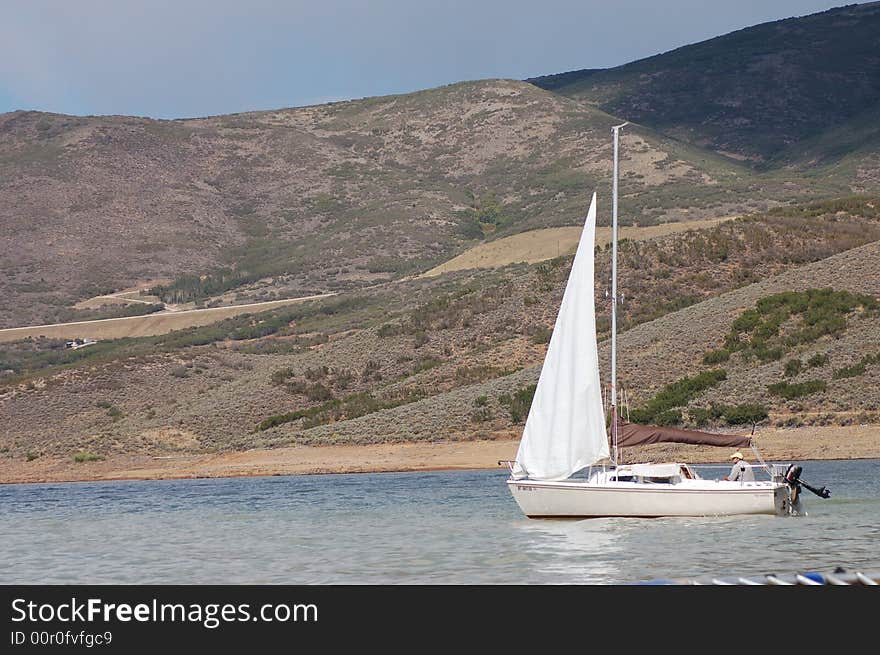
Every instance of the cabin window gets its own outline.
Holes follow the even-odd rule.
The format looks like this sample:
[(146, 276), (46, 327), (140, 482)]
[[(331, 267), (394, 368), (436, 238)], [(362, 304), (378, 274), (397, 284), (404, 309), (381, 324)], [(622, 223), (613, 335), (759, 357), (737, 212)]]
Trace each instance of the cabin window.
[(677, 476), (668, 477), (650, 476), (646, 476), (640, 480), (645, 483), (658, 484), (673, 484), (679, 482), (680, 478)]

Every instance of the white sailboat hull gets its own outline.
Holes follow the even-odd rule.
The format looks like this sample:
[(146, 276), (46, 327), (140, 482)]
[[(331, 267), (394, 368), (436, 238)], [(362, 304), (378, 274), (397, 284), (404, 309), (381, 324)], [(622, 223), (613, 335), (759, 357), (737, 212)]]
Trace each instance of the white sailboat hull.
[(789, 513), (790, 491), (786, 484), (767, 481), (744, 483), (737, 482), (702, 480), (684, 481), (678, 484), (648, 484), (629, 482), (562, 481), (556, 482), (511, 479), (507, 483), (516, 501), (526, 516), (532, 518), (662, 517), (667, 516), (717, 516), (754, 514), (785, 515)]

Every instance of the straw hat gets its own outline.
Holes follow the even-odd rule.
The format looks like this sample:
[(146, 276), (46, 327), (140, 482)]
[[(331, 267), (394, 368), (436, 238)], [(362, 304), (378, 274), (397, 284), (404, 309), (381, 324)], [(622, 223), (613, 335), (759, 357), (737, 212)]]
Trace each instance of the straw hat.
[(736, 452), (730, 456), (730, 459), (744, 459), (742, 453), (738, 451)]

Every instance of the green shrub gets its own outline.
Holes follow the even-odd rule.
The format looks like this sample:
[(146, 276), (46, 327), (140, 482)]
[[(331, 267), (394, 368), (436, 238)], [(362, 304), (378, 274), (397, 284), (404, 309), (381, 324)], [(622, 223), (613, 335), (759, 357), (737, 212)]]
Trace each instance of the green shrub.
[(686, 377), (665, 386), (643, 406), (632, 410), (630, 414), (632, 420), (637, 423), (651, 423), (669, 425), (671, 421), (677, 423), (681, 421), (681, 412), (669, 412), (676, 407), (684, 407), (697, 395), (703, 391), (726, 379), (726, 372), (723, 368), (703, 372), (693, 377)]
[(404, 329), (402, 325), (393, 323), (386, 323), (379, 327), (376, 334), (381, 338), (396, 336), (403, 333)]
[(329, 400), (333, 398), (333, 393), (329, 388), (320, 383), (314, 383), (316, 384), (306, 386), (305, 394), (310, 401), (317, 402), (321, 402)]
[[(507, 375), (514, 371), (507, 368), (501, 368), (489, 365), (475, 365), (473, 366), (461, 366), (456, 369), (454, 374), (455, 380), (458, 385), (472, 384), (477, 383)], [(480, 398), (486, 398), (486, 396), (480, 396)]]
[(302, 428), (306, 429), (331, 422), (355, 418), (374, 412), (399, 406), (420, 400), (426, 396), (426, 392), (415, 388), (405, 388), (385, 397), (374, 397), (370, 392), (357, 392), (341, 398), (335, 398), (324, 403), (296, 411), (270, 416), (259, 423), (256, 427), (255, 431), (263, 431), (284, 424), (303, 419)]
[(457, 224), (456, 233), (466, 239), (482, 239), (485, 235), (480, 223), (476, 220), (474, 216), (469, 213)]
[(680, 410), (669, 409), (656, 413), (653, 418), (653, 423), (659, 426), (668, 426), (680, 424), (682, 421), (682, 415)]
[(749, 332), (757, 326), (761, 321), (761, 316), (757, 310), (752, 309), (746, 311), (733, 321), (731, 325), (732, 330), (736, 333), (743, 332)]
[(499, 397), (499, 403), (508, 407), (510, 414), (511, 421), (516, 424), (522, 423), (527, 418), (537, 385), (533, 384), (519, 389), (512, 394), (505, 394)]
[(715, 403), (711, 403), (709, 410), (709, 417), (713, 420), (717, 420), (722, 418), (724, 413), (724, 405), (720, 405)]
[(157, 296), (165, 302), (177, 304), (218, 295), (224, 292), (250, 282), (256, 281), (260, 276), (244, 274), (228, 268), (223, 268), (204, 275), (185, 275), (181, 276), (168, 285), (162, 285), (151, 288), (148, 293)]
[(753, 355), (761, 362), (777, 361), (783, 357), (784, 353), (784, 349), (781, 347), (777, 347), (769, 348), (762, 344), (758, 347), (753, 347), (749, 354)]
[(722, 415), (726, 423), (730, 425), (753, 424), (767, 419), (769, 415), (766, 407), (759, 404), (741, 404), (731, 406), (727, 405), (721, 406)]
[(295, 421), (305, 417), (309, 415), (309, 410), (298, 410), (296, 411), (270, 416), (259, 423), (256, 428), (257, 431), (264, 431), (276, 426)]
[(707, 365), (712, 365), (722, 363), (727, 361), (730, 359), (731, 351), (725, 348), (713, 350), (706, 353), (703, 358), (703, 363)]
[(381, 363), (375, 360), (369, 360), (361, 373), (361, 382), (367, 382), (371, 380), (381, 381), (383, 377), (381, 373)]
[(441, 365), (444, 360), (432, 355), (428, 355), (419, 358), (414, 361), (411, 368), (411, 374), (414, 375), (431, 369)]
[(471, 417), (471, 421), (479, 423), (491, 421), (493, 419), (493, 415), (491, 411), (488, 407), (479, 407), (472, 412)]
[(740, 338), (739, 332), (732, 331), (725, 336), (724, 348), (730, 351), (731, 353), (740, 351), (747, 347), (747, 343), (743, 342)]
[[(725, 338), (725, 348), (732, 352), (741, 350), (745, 358), (754, 357), (763, 362), (780, 360), (787, 350), (803, 344), (811, 343), (826, 335), (837, 336), (847, 328), (847, 316), (861, 307), (866, 315), (880, 314), (880, 303), (872, 296), (825, 288), (785, 292), (758, 299), (755, 309), (747, 310), (731, 323), (732, 330)], [(791, 326), (785, 336), (780, 336), (781, 327), (788, 322), (792, 316), (800, 317), (800, 323)], [(751, 337), (748, 341), (741, 338), (742, 333)], [(787, 372), (788, 377), (798, 374)], [(819, 366), (817, 358), (815, 366)]]
[(827, 364), (828, 360), (827, 354), (815, 354), (807, 360), (807, 366), (811, 368), (821, 367)]
[(328, 376), (330, 372), (330, 368), (325, 365), (314, 368), (310, 367), (305, 370), (304, 375), (305, 378), (310, 381), (314, 381), (322, 379)]
[(809, 395), (826, 389), (826, 382), (822, 380), (811, 380), (806, 382), (791, 384), (785, 381), (774, 384), (768, 385), (767, 389), (771, 393), (782, 397), (788, 400)]
[(105, 459), (105, 456), (89, 452), (79, 452), (75, 454), (74, 453), (73, 458), (76, 463), (90, 462), (95, 461), (101, 461)]
[(753, 337), (764, 340), (777, 336), (779, 332), (781, 324), (787, 317), (787, 315), (777, 313), (765, 321), (758, 324), (753, 331)]
[(688, 408), (688, 414), (690, 422), (694, 425), (698, 427), (706, 426), (709, 422), (710, 417), (708, 409), (699, 407)]
[(531, 342), (534, 344), (544, 344), (549, 343), (552, 335), (553, 330), (549, 328), (543, 327), (537, 327), (531, 337)]
[(275, 386), (279, 386), (284, 385), (288, 377), (294, 377), (294, 372), (291, 368), (287, 367), (285, 368), (276, 370), (271, 374), (270, 378), (270, 382)]
[(855, 364), (855, 365), (834, 370), (833, 375), (833, 379), (841, 379), (860, 376), (864, 374), (866, 370), (866, 365), (862, 362)]
[(802, 362), (798, 359), (791, 359), (786, 362), (784, 370), (784, 375), (787, 377), (795, 377), (802, 369)]
[(372, 273), (381, 273), (385, 272), (392, 273), (397, 273), (408, 270), (410, 265), (407, 261), (398, 257), (388, 256), (378, 256), (372, 258), (368, 263), (367, 268)]

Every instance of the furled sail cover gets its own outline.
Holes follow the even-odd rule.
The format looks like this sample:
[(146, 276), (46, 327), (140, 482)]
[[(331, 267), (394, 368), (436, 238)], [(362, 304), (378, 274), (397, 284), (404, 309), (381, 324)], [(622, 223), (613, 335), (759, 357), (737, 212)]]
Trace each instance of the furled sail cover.
[(638, 425), (621, 421), (618, 425), (618, 447), (627, 447), (659, 443), (678, 443), (730, 447), (749, 447), (752, 438), (748, 435), (723, 434), (713, 433), (669, 427)]
[(594, 297), (594, 265), (596, 197), (594, 193), (539, 379), (525, 427), (513, 471), (513, 477), (518, 479), (563, 480), (578, 470), (610, 456), (601, 397), (596, 336)]

